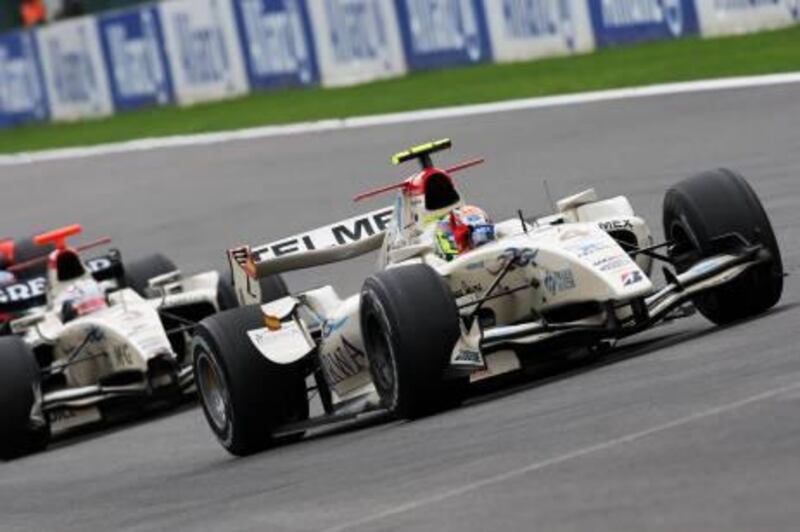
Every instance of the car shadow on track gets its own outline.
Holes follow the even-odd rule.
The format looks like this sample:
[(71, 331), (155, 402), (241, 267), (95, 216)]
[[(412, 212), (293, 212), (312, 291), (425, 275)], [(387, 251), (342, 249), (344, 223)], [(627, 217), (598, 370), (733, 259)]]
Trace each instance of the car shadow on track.
[[(552, 384), (586, 373), (629, 360), (641, 357), (694, 340), (719, 334), (751, 322), (779, 315), (800, 307), (800, 301), (781, 305), (770, 310), (763, 314), (722, 326), (715, 326), (706, 322), (706, 326), (702, 328), (670, 332), (628, 342), (602, 355), (590, 356), (577, 360), (557, 360), (546, 362), (505, 378), (500, 377), (491, 382), (477, 384), (464, 406), (480, 404)], [(650, 334), (661, 332), (657, 327)]]
[(44, 453), (65, 448), (106, 437), (113, 434), (138, 427), (146, 424), (176, 416), (197, 408), (198, 404), (194, 396), (184, 398), (179, 405), (151, 405), (140, 411), (127, 413), (113, 420), (74, 429), (54, 437)]

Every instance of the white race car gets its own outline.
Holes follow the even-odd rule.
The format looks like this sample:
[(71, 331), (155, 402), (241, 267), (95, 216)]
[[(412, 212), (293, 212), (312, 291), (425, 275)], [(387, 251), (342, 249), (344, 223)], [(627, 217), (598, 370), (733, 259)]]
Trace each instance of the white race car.
[[(778, 302), (783, 288), (783, 265), (771, 225), (756, 194), (742, 177), (728, 170), (713, 170), (680, 182), (667, 192), (663, 205), (664, 242), (655, 244), (646, 221), (636, 215), (626, 197), (599, 199), (592, 189), (558, 201), (555, 214), (531, 220), (519, 216), (493, 225), (478, 207), (465, 205), (450, 175), (482, 161), (476, 159), (442, 171), (432, 165), (431, 153), (450, 147), (446, 139), (396, 154), (395, 163), (418, 159), (423, 170), (401, 183), (362, 195), (357, 200), (396, 188), (396, 205), (270, 244), (228, 250), (236, 291), (244, 306), (202, 320), (193, 343), (195, 374), (205, 416), (213, 432), (228, 451), (239, 456), (255, 452), (283, 439), (300, 436), (310, 427), (371, 410), (385, 410), (399, 417), (414, 418), (458, 404), (468, 384), (519, 370), (525, 361), (595, 349), (693, 311), (693, 307), (719, 325), (764, 312)], [(344, 260), (378, 249), (378, 273), (367, 278), (360, 293), (342, 299), (331, 286), (300, 292), (261, 306), (257, 280), (284, 272)], [(309, 396), (318, 392), (325, 414), (309, 420)], [(665, 284), (656, 286), (650, 275), (654, 260), (664, 263)]]
[[(123, 411), (136, 411), (155, 400), (179, 401), (184, 393), (193, 389), (193, 379), (188, 350), (191, 329), (201, 318), (237, 304), (231, 286), (214, 271), (184, 278), (169, 260), (159, 254), (123, 266), (118, 251), (94, 260), (94, 267), (80, 259), (77, 251), (66, 246), (65, 239), (80, 232), (80, 226), (70, 226), (34, 238), (37, 244), (56, 248), (45, 258), (46, 278), (27, 278), (2, 288), (0, 310), (10, 316), (4, 336), (0, 337), (0, 458), (10, 458), (45, 448), (52, 434), (107, 419)], [(18, 274), (28, 266), (37, 268), (39, 258), (29, 263), (15, 266)], [(101, 239), (94, 244), (108, 243), (108, 239)]]

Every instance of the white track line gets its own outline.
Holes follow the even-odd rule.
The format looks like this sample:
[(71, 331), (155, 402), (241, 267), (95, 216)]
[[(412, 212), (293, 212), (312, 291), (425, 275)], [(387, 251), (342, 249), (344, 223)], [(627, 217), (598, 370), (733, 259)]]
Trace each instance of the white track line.
[(513, 479), (581, 457), (606, 450), (621, 445), (630, 443), (707, 418), (726, 413), (756, 403), (772, 399), (779, 395), (800, 390), (800, 383), (796, 383), (745, 398), (735, 402), (701, 411), (663, 424), (580, 449), (546, 460), (532, 463), (524, 467), (486, 478), (451, 489), (413, 500), (374, 514), (326, 529), (324, 532), (340, 532), (356, 528), (450, 499)]
[(73, 159), (160, 149), (208, 145), (241, 140), (246, 140), (324, 132), (328, 131), (453, 118), (486, 114), (555, 107), (606, 101), (688, 93), (706, 92), (787, 84), (800, 83), (800, 72), (791, 73), (717, 79), (665, 84), (515, 100), (473, 105), (340, 119), (333, 119), (285, 125), (262, 127), (210, 133), (150, 138), (94, 146), (59, 149), (0, 156), (0, 166), (4, 166)]

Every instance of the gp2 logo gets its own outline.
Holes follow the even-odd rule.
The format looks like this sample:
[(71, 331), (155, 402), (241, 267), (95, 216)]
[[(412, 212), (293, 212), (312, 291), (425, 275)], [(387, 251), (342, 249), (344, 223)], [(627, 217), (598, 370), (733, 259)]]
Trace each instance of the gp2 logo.
[(524, 248), (508, 248), (496, 258), (497, 263), (495, 267), (491, 268), (487, 267), (487, 271), (494, 275), (498, 275), (507, 264), (511, 264), (509, 271), (512, 271), (516, 268), (523, 268), (531, 265), (536, 266), (535, 260), (538, 254), (538, 249)]

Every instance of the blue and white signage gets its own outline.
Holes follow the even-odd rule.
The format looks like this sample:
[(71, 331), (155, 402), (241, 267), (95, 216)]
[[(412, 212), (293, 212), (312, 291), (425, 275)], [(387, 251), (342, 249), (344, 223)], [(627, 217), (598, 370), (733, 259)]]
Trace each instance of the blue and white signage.
[(236, 96), (247, 92), (248, 86), (240, 45), (238, 39), (231, 0), (173, 0), (168, 2), (160, 2), (158, 6), (176, 99), (181, 105)]
[(480, 0), (396, 0), (396, 4), (402, 38), (408, 65), (410, 69), (428, 69), (488, 61), (492, 59), (491, 51), (483, 4)]
[(349, 85), (402, 75), (406, 72), (406, 68), (395, 9), (394, 0), (315, 0), (308, 4), (317, 47), (317, 51), (323, 84), (327, 86)]
[(99, 31), (115, 109), (126, 110), (147, 106), (168, 104), (173, 100), (171, 78), (167, 64), (158, 12), (153, 5), (139, 9), (113, 12), (98, 19)]
[(704, 35), (717, 35), (752, 32), (786, 26), (800, 21), (800, 0), (697, 0), (701, 28)]
[(56, 120), (68, 120), (109, 115), (113, 110), (106, 72), (101, 55), (95, 18), (85, 17), (59, 23), (36, 30), (36, 35), (52, 118)]
[(593, 35), (586, 2), (582, 0), (484, 0), (484, 8), (486, 13), (494, 58), (498, 61), (517, 61), (539, 57), (589, 51), (594, 47)]
[(38, 60), (35, 40), (31, 32), (14, 32), (0, 36), (0, 128), (13, 126), (32, 121), (42, 121), (48, 118), (47, 102), (41, 70)]
[(694, 0), (587, 0), (594, 29), (597, 46), (611, 46), (649, 40), (669, 39), (698, 34), (698, 25)]
[(240, 39), (250, 84), (254, 88), (276, 88), (288, 86), (305, 86), (319, 83), (319, 75), (310, 25), (305, 3), (298, 0), (234, 0)]

